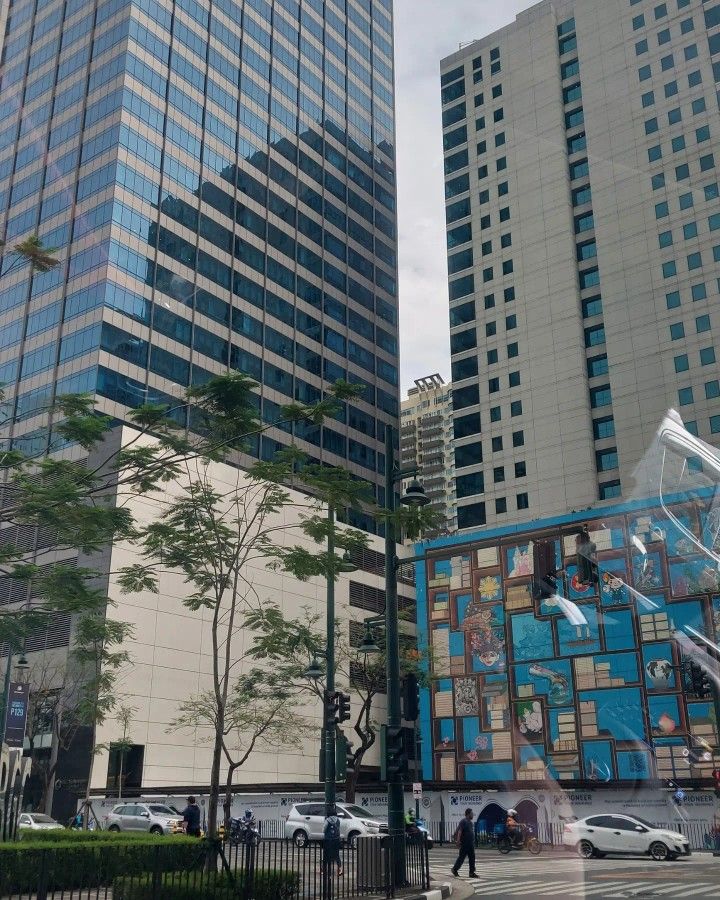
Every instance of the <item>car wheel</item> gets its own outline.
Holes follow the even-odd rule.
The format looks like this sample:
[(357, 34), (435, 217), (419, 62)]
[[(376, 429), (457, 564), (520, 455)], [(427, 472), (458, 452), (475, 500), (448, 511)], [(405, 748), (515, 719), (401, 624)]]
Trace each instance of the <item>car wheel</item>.
[(150, 829), (150, 834), (157, 835), (163, 835), (164, 833), (162, 827), (158, 825), (153, 825)]
[(308, 842), (308, 836), (306, 832), (300, 829), (298, 829), (293, 835), (293, 840), (296, 847), (301, 848), (305, 847)]
[(655, 841), (650, 847), (650, 856), (656, 861), (666, 861), (670, 856), (669, 850), (665, 844), (660, 841)]
[(120, 832), (120, 827), (114, 824), (109, 826), (108, 831), (116, 833)]
[(360, 837), (360, 833), (356, 831), (352, 831), (348, 834), (347, 841), (348, 845), (352, 848), (356, 848), (358, 838)]
[(577, 848), (578, 855), (584, 859), (590, 859), (594, 857), (596, 851), (592, 843), (587, 840), (582, 840), (577, 844)]

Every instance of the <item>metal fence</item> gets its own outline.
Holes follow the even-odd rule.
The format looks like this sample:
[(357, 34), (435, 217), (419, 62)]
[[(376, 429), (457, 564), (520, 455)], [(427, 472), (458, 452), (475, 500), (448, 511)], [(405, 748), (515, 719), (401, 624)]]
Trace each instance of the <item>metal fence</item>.
[[(692, 850), (715, 850), (715, 837), (710, 830), (710, 826), (704, 823), (693, 822), (689, 823), (681, 822), (656, 822), (655, 827), (684, 834), (688, 839)], [(552, 848), (563, 848), (564, 823), (560, 822), (538, 823), (536, 830), (537, 837), (544, 846)], [(446, 821), (428, 822), (429, 833), (436, 844), (452, 843), (457, 824)], [(492, 833), (484, 830), (476, 830), (476, 843), (478, 847), (494, 845), (494, 837)]]
[(425, 837), (383, 836), (360, 839), (356, 846), (342, 845), (338, 854), (326, 854), (321, 842), (312, 842), (301, 848), (288, 840), (262, 839), (258, 846), (199, 842), (197, 846), (174, 842), (172, 836), (153, 844), (98, 842), (24, 849), (19, 843), (0, 856), (0, 900), (177, 900), (313, 900), (346, 900), (353, 897), (379, 895), (392, 899), (400, 887), (429, 888), (429, 856)]

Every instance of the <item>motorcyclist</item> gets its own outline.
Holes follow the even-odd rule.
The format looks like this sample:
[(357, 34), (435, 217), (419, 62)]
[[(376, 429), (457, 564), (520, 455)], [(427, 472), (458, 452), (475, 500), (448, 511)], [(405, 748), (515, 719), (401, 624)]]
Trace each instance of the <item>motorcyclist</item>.
[(245, 831), (255, 830), (256, 824), (254, 816), (252, 809), (246, 809), (243, 816), (240, 821), (241, 828)]
[(405, 824), (406, 832), (410, 834), (418, 834), (419, 830), (414, 810), (410, 807), (405, 815)]
[(523, 829), (517, 819), (518, 814), (515, 809), (508, 809), (507, 811), (506, 824), (506, 831), (509, 838), (516, 844), (520, 844), (523, 839)]

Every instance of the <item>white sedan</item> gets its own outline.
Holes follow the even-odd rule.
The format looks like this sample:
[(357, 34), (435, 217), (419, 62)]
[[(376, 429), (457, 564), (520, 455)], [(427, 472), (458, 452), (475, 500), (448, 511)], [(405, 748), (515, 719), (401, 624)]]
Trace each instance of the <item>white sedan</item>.
[(675, 859), (682, 855), (689, 856), (691, 852), (688, 838), (680, 833), (657, 827), (646, 821), (635, 816), (610, 814), (592, 816), (564, 825), (563, 842), (565, 847), (576, 850), (579, 855), (584, 858), (603, 857), (608, 854), (619, 854), (648, 855), (653, 859), (659, 861)]
[(18, 820), (18, 828), (22, 829), (38, 831), (45, 830), (55, 830), (64, 828), (65, 827), (47, 815), (38, 813), (22, 813)]

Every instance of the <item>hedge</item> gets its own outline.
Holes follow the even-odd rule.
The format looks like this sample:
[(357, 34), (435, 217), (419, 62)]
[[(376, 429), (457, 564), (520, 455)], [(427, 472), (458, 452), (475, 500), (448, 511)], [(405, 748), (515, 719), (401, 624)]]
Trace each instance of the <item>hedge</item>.
[(18, 833), (18, 840), (24, 843), (50, 844), (111, 842), (116, 844), (145, 840), (149, 838), (161, 842), (184, 835), (160, 836), (162, 835), (149, 835), (148, 831), (113, 832), (100, 830), (90, 831), (63, 829), (39, 831), (27, 829), (21, 829)]
[(53, 843), (24, 841), (14, 844), (0, 844), (0, 895), (25, 892), (36, 893), (41, 877), (49, 890), (57, 890), (95, 887), (109, 884), (120, 875), (140, 875), (158, 869), (162, 871), (185, 870), (202, 864), (202, 844), (195, 838), (180, 836), (171, 838), (148, 836), (122, 841), (95, 840), (83, 841), (72, 839)]
[[(189, 873), (168, 872), (159, 879), (147, 874), (140, 878), (122, 877), (113, 882), (113, 900), (235, 900), (242, 895), (243, 887), (242, 872), (231, 879), (225, 874), (197, 872)], [(296, 871), (264, 870), (254, 873), (252, 894), (253, 900), (289, 900), (299, 895), (300, 877)]]

